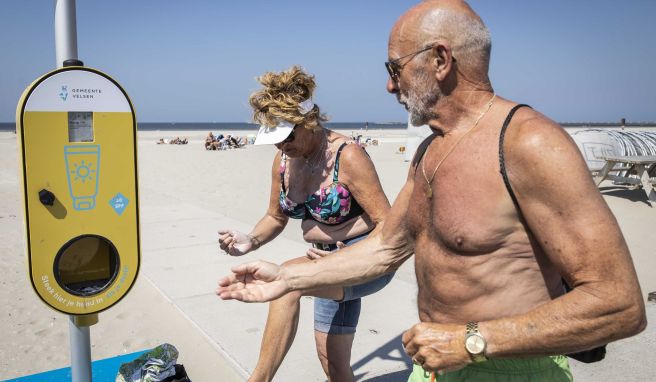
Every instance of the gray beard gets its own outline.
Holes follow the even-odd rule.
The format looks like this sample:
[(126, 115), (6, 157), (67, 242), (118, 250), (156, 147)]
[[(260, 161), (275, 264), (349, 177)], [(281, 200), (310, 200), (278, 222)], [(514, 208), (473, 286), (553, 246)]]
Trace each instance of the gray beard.
[(415, 126), (421, 126), (427, 124), (429, 120), (435, 118), (431, 115), (434, 113), (428, 113), (423, 110), (409, 106), (410, 122)]
[(415, 126), (419, 126), (427, 124), (429, 120), (437, 118), (437, 116), (431, 109), (437, 102), (442, 95), (441, 91), (437, 85), (429, 79), (425, 72), (420, 72), (411, 84), (411, 90), (409, 90), (407, 96), (401, 96), (401, 101), (407, 105), (410, 116), (410, 122)]

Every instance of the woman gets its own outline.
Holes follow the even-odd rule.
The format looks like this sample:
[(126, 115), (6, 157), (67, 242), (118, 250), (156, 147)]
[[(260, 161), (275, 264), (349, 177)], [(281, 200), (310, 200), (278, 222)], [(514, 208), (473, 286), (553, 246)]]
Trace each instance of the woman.
[[(219, 230), (219, 246), (230, 255), (242, 255), (257, 249), (277, 237), (285, 227), (289, 218), (302, 219), (303, 238), (312, 245), (305, 257), (294, 259), (289, 262), (307, 261), (327, 255), (339, 246), (348, 245), (364, 238), (383, 220), (390, 206), (381, 186), (373, 164), (363, 148), (345, 136), (323, 128), (321, 124), (328, 120), (311, 100), (315, 85), (314, 78), (297, 66), (280, 73), (269, 72), (258, 79), (263, 88), (250, 96), (250, 103), (254, 111), (254, 121), (262, 125), (254, 144), (273, 144), (279, 149), (273, 161), (270, 201), (266, 214), (248, 234), (230, 230)], [(360, 298), (384, 288), (393, 275), (386, 276), (362, 285), (315, 290), (311, 294), (315, 297), (315, 340), (320, 360), (329, 381), (355, 381), (350, 365), (351, 348), (360, 311)], [(298, 323), (301, 293), (292, 292), (271, 303), (257, 365), (249, 381), (271, 381), (293, 341)]]
[(208, 150), (214, 150), (214, 142), (216, 141), (214, 136), (212, 132), (209, 132), (208, 135), (205, 140), (205, 149)]

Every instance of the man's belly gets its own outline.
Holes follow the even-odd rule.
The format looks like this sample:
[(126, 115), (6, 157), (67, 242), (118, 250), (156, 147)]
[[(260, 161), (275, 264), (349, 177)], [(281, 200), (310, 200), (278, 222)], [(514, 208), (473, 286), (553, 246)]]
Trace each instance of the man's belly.
[(482, 321), (524, 313), (538, 305), (547, 302), (563, 293), (560, 277), (553, 266), (542, 264), (542, 269), (532, 251), (511, 252), (506, 246), (491, 253), (472, 255), (458, 255), (435, 243), (418, 243), (415, 252), (415, 269), (418, 285), (418, 308), (421, 321), (445, 323), (465, 323), (469, 321)]

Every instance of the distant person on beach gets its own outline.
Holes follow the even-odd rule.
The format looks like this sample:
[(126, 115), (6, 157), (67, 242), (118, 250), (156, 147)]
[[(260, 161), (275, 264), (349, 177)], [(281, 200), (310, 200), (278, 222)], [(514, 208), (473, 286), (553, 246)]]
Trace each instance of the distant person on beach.
[[(286, 263), (305, 263), (329, 255), (340, 246), (348, 246), (367, 237), (388, 212), (390, 205), (383, 191), (373, 164), (364, 149), (345, 136), (326, 129), (322, 125), (327, 119), (312, 100), (315, 84), (315, 78), (296, 66), (284, 72), (268, 72), (258, 79), (263, 87), (249, 97), (254, 113), (253, 120), (261, 125), (254, 145), (273, 144), (278, 148), (271, 170), (271, 192), (269, 206), (265, 215), (248, 234), (228, 229), (218, 230), (220, 247), (230, 255), (239, 256), (255, 250), (276, 238), (286, 226), (289, 218), (302, 219), (303, 238), (312, 245), (305, 257), (293, 259)], [(357, 285), (342, 287), (319, 288), (312, 291), (289, 293), (271, 302), (257, 365), (248, 381), (271, 381), (293, 341), (299, 319), (300, 299), (303, 295), (315, 295), (314, 320), (316, 348), (323, 368), (330, 381), (355, 381), (350, 364), (351, 349), (360, 312), (361, 298), (382, 289), (394, 275), (390, 273)]]
[(232, 135), (228, 134), (227, 136), (226, 134), (226, 140), (225, 142), (229, 148), (239, 148), (243, 146), (244, 145), (241, 137), (236, 137)]
[(185, 136), (184, 140), (179, 137), (175, 137), (174, 139), (162, 138), (158, 139), (160, 140), (155, 143), (160, 144), (175, 144), (180, 145), (187, 144), (188, 140)]
[(214, 134), (210, 131), (207, 136), (205, 140), (205, 149), (208, 150), (214, 150), (216, 149), (214, 144), (216, 141)]
[[(630, 254), (616, 220), (594, 184), (580, 153), (568, 134), (558, 124), (533, 109), (495, 95), (488, 74), (491, 46), (489, 32), (477, 14), (465, 3), (458, 0), (422, 1), (400, 17), (390, 33), (387, 89), (409, 112), (413, 125), (428, 124), (434, 133), (418, 147), (405, 183), (382, 227), (358, 243), (316, 261), (279, 266), (261, 261), (233, 267), (232, 274), (219, 281), (219, 297), (247, 301), (269, 301), (284, 295), (333, 286), (358, 284), (395, 270), (414, 254), (418, 290), (417, 300), (420, 322), (403, 333), (402, 344), (415, 365), (409, 381), (572, 381), (566, 354), (579, 352), (641, 332), (646, 326), (645, 307)], [(562, 280), (572, 289), (566, 294)]]
[(210, 131), (205, 141), (205, 146), (206, 150), (225, 150), (229, 148), (237, 148), (241, 147), (245, 145), (245, 140), (240, 137), (236, 137), (229, 134), (224, 135), (219, 133), (214, 134)]
[(188, 143), (188, 139), (186, 137), (183, 139), (179, 137), (176, 137), (169, 142), (170, 144), (174, 144), (183, 145)]

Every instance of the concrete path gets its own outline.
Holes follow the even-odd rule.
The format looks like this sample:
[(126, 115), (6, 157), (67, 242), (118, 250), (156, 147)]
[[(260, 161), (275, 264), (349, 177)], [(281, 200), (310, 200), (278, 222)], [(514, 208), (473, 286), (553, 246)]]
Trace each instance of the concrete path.
[[(257, 252), (237, 259), (220, 253), (215, 239), (217, 227), (230, 227), (248, 232), (251, 227), (192, 204), (177, 204), (166, 208), (153, 202), (162, 198), (142, 198), (141, 209), (142, 223), (142, 276), (147, 277), (191, 320), (218, 345), (234, 368), (245, 378), (255, 365), (267, 313), (267, 304), (248, 304), (232, 301), (222, 301), (213, 293), (219, 276), (227, 274), (232, 265), (259, 258), (278, 263), (303, 254), (308, 246), (304, 243), (280, 237)], [(365, 299), (353, 348), (352, 363), (358, 381), (395, 381), (404, 379), (410, 364), (402, 349), (400, 337), (403, 331), (418, 321), (416, 310), (416, 285), (411, 264), (407, 264), (398, 272), (398, 276), (382, 291)], [(325, 380), (314, 346), (312, 310), (313, 302), (311, 297), (304, 297), (301, 303), (301, 315), (297, 337), (277, 375), (277, 381), (321, 381)]]
[[(232, 265), (259, 258), (278, 263), (305, 252), (306, 243), (280, 237), (257, 252), (243, 258), (233, 258), (218, 252), (215, 230), (219, 227), (230, 227), (248, 232), (250, 226), (193, 204), (177, 204), (167, 207), (156, 204), (163, 198), (142, 198), (142, 277), (146, 277), (219, 347), (230, 365), (245, 379), (255, 365), (267, 311), (267, 304), (247, 304), (231, 301), (221, 301), (213, 293), (218, 278), (226, 274)], [(400, 337), (404, 330), (417, 322), (416, 303), (416, 287), (412, 265), (410, 261), (400, 269), (395, 278), (384, 290), (364, 300), (362, 313), (353, 348), (352, 363), (358, 381), (406, 381), (410, 364), (402, 349)], [(572, 366), (577, 381), (620, 380), (627, 381), (645, 381), (656, 377), (650, 366), (656, 352), (656, 337), (652, 326), (637, 337), (610, 344), (605, 362), (587, 365), (572, 360)], [(312, 321), (312, 297), (305, 297), (301, 303), (301, 317), (296, 340), (277, 375), (276, 381), (324, 381), (325, 379), (314, 349)], [(648, 313), (651, 320), (656, 320), (656, 304), (648, 303)]]

